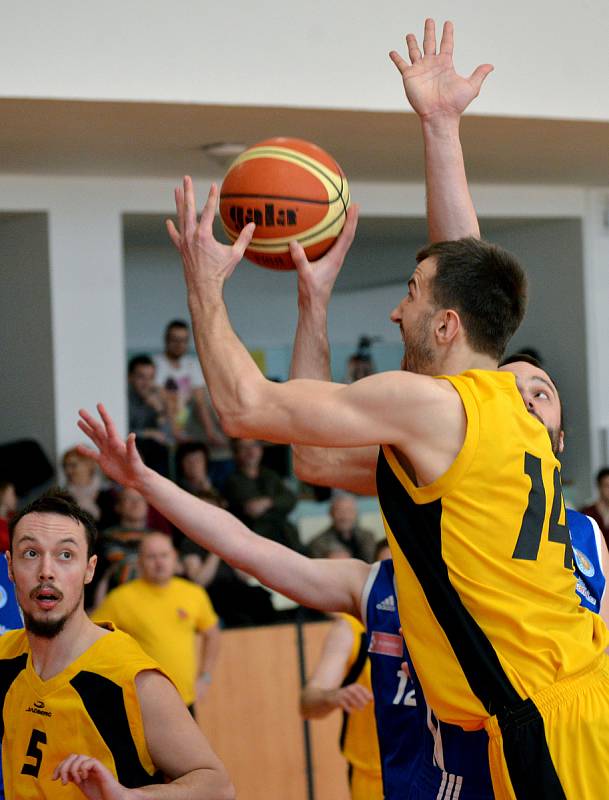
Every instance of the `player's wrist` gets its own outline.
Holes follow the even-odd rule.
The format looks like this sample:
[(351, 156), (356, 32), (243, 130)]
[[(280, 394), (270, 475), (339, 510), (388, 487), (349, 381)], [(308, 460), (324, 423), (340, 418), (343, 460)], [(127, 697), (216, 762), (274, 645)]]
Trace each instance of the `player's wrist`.
[(427, 138), (432, 137), (446, 139), (452, 139), (459, 136), (459, 129), (462, 114), (455, 112), (437, 111), (424, 115), (419, 115), (420, 120), (424, 137)]

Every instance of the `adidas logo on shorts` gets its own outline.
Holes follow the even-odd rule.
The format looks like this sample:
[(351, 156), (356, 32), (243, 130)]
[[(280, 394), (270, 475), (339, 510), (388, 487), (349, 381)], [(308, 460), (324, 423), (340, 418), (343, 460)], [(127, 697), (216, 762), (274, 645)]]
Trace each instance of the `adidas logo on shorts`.
[(376, 609), (391, 612), (395, 612), (396, 608), (395, 600), (393, 595), (390, 595), (380, 602), (376, 604)]

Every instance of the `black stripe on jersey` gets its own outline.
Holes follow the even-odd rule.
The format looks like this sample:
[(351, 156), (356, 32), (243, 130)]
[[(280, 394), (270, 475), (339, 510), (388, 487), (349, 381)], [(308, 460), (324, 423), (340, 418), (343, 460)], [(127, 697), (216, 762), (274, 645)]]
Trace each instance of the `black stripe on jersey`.
[[(341, 689), (356, 682), (364, 668), (368, 655), (368, 640), (366, 632), (362, 632), (360, 635), (359, 649), (356, 658), (344, 679), (341, 685)], [(344, 710), (342, 724), (339, 742), (341, 751), (343, 750), (349, 718), (349, 713)]]
[[(553, 765), (543, 730), (543, 720), (531, 700), (523, 701), (510, 682), (490, 641), (463, 604), (459, 594), (450, 582), (447, 566), (442, 557), (441, 528), (442, 500), (416, 505), (389, 465), (381, 448), (377, 464), (377, 490), (381, 509), (397, 543), (413, 570), (438, 623), (445, 633), (473, 693), (480, 701), (490, 716), (497, 715), (502, 732), (511, 742), (504, 741), (504, 754), (513, 783), (518, 783), (518, 775), (522, 776), (517, 798), (542, 798), (565, 798)], [(513, 739), (535, 738), (535, 761), (531, 761)], [(526, 725), (526, 732), (520, 725)], [(536, 731), (531, 730), (531, 722)]]
[(4, 720), (1, 711), (4, 705), (5, 699), (10, 687), (20, 673), (25, 667), (27, 663), (27, 652), (11, 659), (4, 659), (0, 660), (0, 743), (4, 735)]
[(81, 671), (70, 682), (80, 696), (86, 710), (114, 758), (118, 781), (128, 789), (161, 782), (160, 776), (150, 776), (141, 764), (131, 731), (125, 706), (122, 688), (117, 684), (102, 675), (87, 671)]

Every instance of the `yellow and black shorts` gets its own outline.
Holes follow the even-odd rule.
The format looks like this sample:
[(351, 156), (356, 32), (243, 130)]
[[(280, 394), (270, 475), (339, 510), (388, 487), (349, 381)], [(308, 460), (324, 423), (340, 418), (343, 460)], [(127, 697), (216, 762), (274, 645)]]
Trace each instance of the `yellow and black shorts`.
[(496, 800), (605, 800), (609, 795), (609, 658), (603, 655), (601, 660), (588, 669), (559, 682), (486, 721), (485, 727), (489, 736), (489, 761)]

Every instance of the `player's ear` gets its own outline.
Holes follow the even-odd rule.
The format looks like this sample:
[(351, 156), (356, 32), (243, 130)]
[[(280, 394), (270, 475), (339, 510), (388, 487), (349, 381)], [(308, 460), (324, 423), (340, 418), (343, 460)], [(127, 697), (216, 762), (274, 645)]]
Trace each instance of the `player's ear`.
[(435, 331), (436, 339), (439, 344), (446, 345), (450, 344), (455, 338), (461, 329), (461, 322), (458, 313), (452, 309), (442, 309), (439, 314), (436, 321)]
[(7, 562), (7, 566), (8, 576), (10, 580), (14, 583), (14, 579), (12, 563), (12, 559), (10, 550), (5, 551), (5, 555)]
[(89, 558), (85, 574), (84, 584), (90, 584), (94, 575), (97, 562), (97, 555), (94, 555)]
[(562, 429), (559, 434), (558, 449), (558, 453), (562, 455), (564, 448), (564, 432)]

